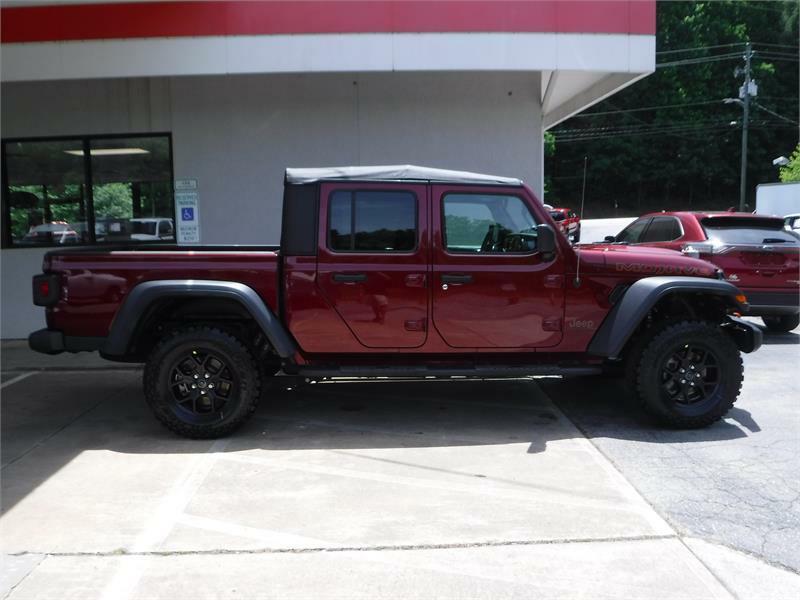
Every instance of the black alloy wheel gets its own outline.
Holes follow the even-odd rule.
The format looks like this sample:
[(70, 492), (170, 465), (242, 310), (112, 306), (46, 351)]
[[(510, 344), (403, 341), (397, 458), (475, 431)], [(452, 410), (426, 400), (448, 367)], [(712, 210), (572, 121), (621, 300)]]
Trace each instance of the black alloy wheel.
[(720, 377), (719, 360), (711, 349), (696, 344), (692, 345), (686, 344), (668, 356), (661, 371), (662, 388), (672, 402), (686, 406), (696, 405), (714, 396), (720, 384)]
[(743, 379), (743, 364), (738, 347), (732, 337), (713, 322), (691, 320), (687, 321), (666, 321), (653, 326), (632, 343), (626, 363), (628, 385), (633, 389), (641, 407), (661, 423), (670, 427), (687, 428), (705, 427), (722, 418), (732, 407), (738, 396)]
[(200, 423), (224, 420), (226, 413), (230, 412), (236, 400), (237, 382), (233, 371), (228, 365), (223, 357), (212, 351), (204, 348), (196, 348), (176, 357), (170, 370), (169, 380), (170, 390), (175, 403), (175, 410), (184, 411), (187, 419)]
[(215, 438), (227, 435), (242, 425), (254, 412), (260, 397), (261, 374), (251, 351), (246, 344), (230, 332), (207, 326), (187, 326), (170, 333), (155, 346), (146, 363), (143, 377), (145, 398), (159, 421), (172, 431), (189, 438)]

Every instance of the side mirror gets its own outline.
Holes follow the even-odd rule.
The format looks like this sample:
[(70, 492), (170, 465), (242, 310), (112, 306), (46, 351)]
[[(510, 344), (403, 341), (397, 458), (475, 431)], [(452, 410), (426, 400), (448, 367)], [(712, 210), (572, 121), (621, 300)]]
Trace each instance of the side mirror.
[(556, 246), (556, 237), (553, 228), (547, 224), (541, 224), (537, 226), (537, 247), (544, 260), (551, 260), (555, 254)]
[(610, 243), (614, 243), (616, 241), (616, 237), (614, 236), (605, 236), (604, 238), (604, 242)]

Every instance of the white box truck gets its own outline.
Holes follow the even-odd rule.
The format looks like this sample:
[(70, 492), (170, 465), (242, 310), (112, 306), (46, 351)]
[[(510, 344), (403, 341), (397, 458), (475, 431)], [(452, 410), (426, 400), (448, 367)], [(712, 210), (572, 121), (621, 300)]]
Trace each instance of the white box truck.
[(767, 215), (774, 215), (783, 217), (787, 215), (800, 213), (800, 182), (789, 182), (787, 183), (781, 183), (759, 184), (756, 188), (756, 213)]

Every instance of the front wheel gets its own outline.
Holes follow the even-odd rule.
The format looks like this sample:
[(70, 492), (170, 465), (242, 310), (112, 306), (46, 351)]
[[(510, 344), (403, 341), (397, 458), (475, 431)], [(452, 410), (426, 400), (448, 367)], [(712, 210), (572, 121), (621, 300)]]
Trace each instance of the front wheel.
[(149, 357), (144, 370), (144, 387), (145, 397), (157, 419), (174, 432), (189, 438), (216, 438), (229, 434), (243, 424), (254, 413), (259, 398), (260, 374), (250, 351), (240, 340), (229, 333), (212, 327), (199, 326), (182, 328), (171, 333), (154, 348)]
[(648, 340), (642, 345), (638, 356), (631, 357), (632, 377), (639, 403), (651, 415), (664, 425), (682, 428), (698, 428), (707, 426), (723, 417), (732, 407), (738, 396), (743, 378), (743, 365), (738, 348), (733, 339), (720, 329), (716, 324), (698, 321), (684, 321), (665, 325), (650, 333)]
[(580, 228), (579, 227), (573, 235), (572, 240), (573, 244), (576, 244), (580, 242), (581, 232)]
[(796, 314), (792, 315), (766, 316), (761, 317), (767, 328), (773, 332), (780, 332), (784, 333), (792, 331), (800, 325), (800, 314)]

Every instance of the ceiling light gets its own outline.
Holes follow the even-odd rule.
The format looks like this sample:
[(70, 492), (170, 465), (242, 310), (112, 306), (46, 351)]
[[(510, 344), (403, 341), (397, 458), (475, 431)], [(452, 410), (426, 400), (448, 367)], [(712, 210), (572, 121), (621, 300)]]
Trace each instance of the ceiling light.
[[(125, 148), (115, 148), (93, 149), (90, 150), (90, 156), (108, 156), (131, 155), (150, 154), (148, 150), (140, 148), (123, 147)], [(84, 150), (65, 150), (64, 153), (77, 156), (84, 156)]]

